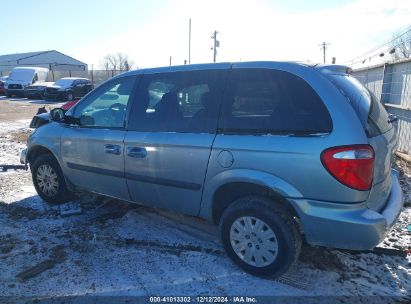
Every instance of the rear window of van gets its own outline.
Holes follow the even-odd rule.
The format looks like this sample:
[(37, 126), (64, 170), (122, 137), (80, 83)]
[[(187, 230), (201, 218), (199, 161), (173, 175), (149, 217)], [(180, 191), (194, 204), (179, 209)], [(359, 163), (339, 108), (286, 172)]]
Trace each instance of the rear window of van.
[(348, 100), (361, 122), (369, 137), (378, 136), (390, 130), (391, 126), (388, 121), (389, 121), (388, 114), (381, 102), (379, 102), (372, 92), (371, 92), (365, 87), (355, 78), (349, 75), (336, 75), (338, 74), (329, 76), (331, 80)]
[(219, 126), (220, 132), (225, 133), (289, 135), (315, 135), (332, 132), (332, 120), (321, 98), (307, 82), (301, 78), (288, 72), (271, 69), (263, 69), (245, 68), (232, 70), (225, 96), (221, 120)]

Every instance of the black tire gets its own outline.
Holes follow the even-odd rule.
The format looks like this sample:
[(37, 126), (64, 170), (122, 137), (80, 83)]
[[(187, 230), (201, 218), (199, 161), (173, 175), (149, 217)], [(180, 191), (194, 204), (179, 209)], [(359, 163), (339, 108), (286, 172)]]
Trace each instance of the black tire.
[[(222, 241), (226, 251), (232, 260), (248, 273), (263, 277), (277, 278), (291, 269), (294, 264), (298, 259), (301, 249), (302, 238), (297, 224), (289, 212), (282, 206), (278, 203), (268, 198), (255, 196), (241, 198), (232, 203), (224, 212), (220, 221), (220, 228)], [(244, 241), (247, 245), (246, 247), (240, 246), (244, 252), (252, 249), (256, 253), (264, 247), (265, 249), (270, 248), (271, 258), (266, 259), (266, 255), (259, 255), (260, 259), (263, 263), (259, 266), (253, 265), (246, 262), (246, 254), (241, 258), (239, 254), (243, 254), (240, 249), (238, 255), (232, 246), (230, 237), (232, 225), (234, 235), (237, 230), (232, 224), (244, 222), (242, 219), (251, 219), (252, 222), (256, 219), (265, 224), (260, 230), (261, 235), (270, 229), (276, 237), (269, 240), (263, 241), (256, 236), (250, 236), (254, 239), (255, 243), (251, 240), (248, 232), (243, 232), (249, 239)], [(251, 254), (251, 263), (257, 263), (257, 255)], [(233, 244), (238, 241), (233, 237)], [(261, 245), (264, 243), (268, 245)], [(266, 230), (261, 229), (266, 228)]]
[(6, 96), (9, 98), (13, 97), (12, 96), (12, 94), (8, 93), (6, 93)]
[[(67, 202), (73, 198), (73, 194), (68, 190), (63, 174), (59, 165), (56, 159), (50, 154), (44, 154), (39, 156), (32, 162), (31, 167), (32, 177), (33, 183), (37, 192), (42, 199), (47, 202), (51, 204), (61, 204)], [(49, 178), (45, 178), (41, 179), (42, 173), (45, 170), (50, 170)], [(47, 185), (57, 184), (56, 188), (52, 186), (52, 190), (46, 190), (51, 188), (49, 186), (45, 188), (44, 183), (48, 183)]]
[(74, 95), (73, 92), (70, 91), (66, 93), (66, 100), (68, 101), (72, 101), (74, 99)]

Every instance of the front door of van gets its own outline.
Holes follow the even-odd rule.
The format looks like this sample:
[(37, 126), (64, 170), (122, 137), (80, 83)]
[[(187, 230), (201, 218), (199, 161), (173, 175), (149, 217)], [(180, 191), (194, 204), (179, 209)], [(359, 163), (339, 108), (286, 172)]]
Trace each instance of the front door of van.
[(129, 129), (125, 138), (125, 174), (132, 200), (148, 205), (163, 208), (194, 215), (198, 214), (200, 207), (205, 177), (212, 145), (215, 137), (219, 106), (228, 66), (222, 63), (217, 70), (178, 72), (143, 75), (129, 119)]
[(124, 151), (125, 117), (135, 81), (135, 77), (115, 79), (101, 86), (67, 113), (78, 119), (78, 124), (66, 125), (61, 135), (61, 152), (65, 174), (74, 185), (82, 189), (126, 200), (130, 199), (124, 175)]

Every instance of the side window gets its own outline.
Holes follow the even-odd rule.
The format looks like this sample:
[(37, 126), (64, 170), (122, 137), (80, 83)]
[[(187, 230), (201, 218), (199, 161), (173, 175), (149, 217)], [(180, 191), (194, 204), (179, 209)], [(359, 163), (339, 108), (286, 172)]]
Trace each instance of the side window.
[(78, 118), (81, 126), (90, 127), (124, 128), (126, 110), (132, 93), (135, 81), (135, 77), (130, 77), (128, 78), (122, 78), (111, 81), (101, 86), (74, 108), (73, 117)]
[(201, 71), (175, 72), (144, 75), (136, 95), (136, 101), (131, 112), (129, 126), (130, 130), (134, 130), (144, 132), (154, 132), (211, 133), (215, 132), (217, 125), (219, 107), (221, 100), (227, 74), (227, 70), (205, 70)]
[(210, 89), (208, 84), (197, 84), (190, 86), (183, 89), (178, 92), (178, 97), (182, 112), (185, 117), (189, 117), (191, 118), (195, 116), (198, 117), (206, 108), (206, 103), (205, 99), (208, 94), (210, 94)]
[(317, 94), (303, 79), (290, 73), (271, 69), (234, 69), (231, 74), (224, 100), (223, 110), (219, 127), (223, 133), (293, 134), (320, 133), (329, 133), (332, 129), (332, 123), (331, 118), (322, 100)]

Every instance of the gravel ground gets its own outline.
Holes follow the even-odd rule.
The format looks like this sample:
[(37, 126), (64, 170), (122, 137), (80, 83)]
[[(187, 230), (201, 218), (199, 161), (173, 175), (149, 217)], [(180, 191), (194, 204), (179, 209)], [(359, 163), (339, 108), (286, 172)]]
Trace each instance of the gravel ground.
[[(382, 253), (359, 253), (304, 246), (300, 260), (290, 273), (275, 281), (254, 277), (243, 272), (231, 262), (224, 252), (218, 237), (217, 228), (200, 219), (97, 197), (84, 197), (74, 202), (81, 207), (81, 213), (69, 216), (62, 216), (59, 207), (47, 204), (38, 197), (32, 184), (29, 171), (15, 170), (0, 172), (0, 297), (7, 296), (50, 297), (87, 295), (102, 296), (170, 295), (175, 296), (189, 295), (226, 296), (240, 295), (261, 296), (345, 296), (338, 301), (350, 304), (354, 298), (360, 302), (370, 302), (369, 297), (388, 303), (396, 301), (395, 296), (410, 297), (411, 283), (411, 256), (400, 256), (411, 249), (411, 232), (407, 229), (411, 223), (411, 169), (404, 161), (397, 161), (396, 165), (400, 171), (401, 182), (406, 198), (406, 205), (398, 223), (379, 247), (395, 249)], [(5, 122), (0, 119), (0, 164), (19, 164), (19, 152), (25, 145), (25, 139), (30, 131), (27, 127), (30, 120), (17, 120)]]

